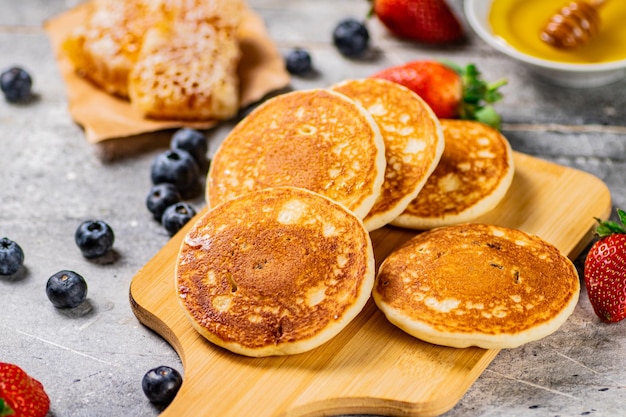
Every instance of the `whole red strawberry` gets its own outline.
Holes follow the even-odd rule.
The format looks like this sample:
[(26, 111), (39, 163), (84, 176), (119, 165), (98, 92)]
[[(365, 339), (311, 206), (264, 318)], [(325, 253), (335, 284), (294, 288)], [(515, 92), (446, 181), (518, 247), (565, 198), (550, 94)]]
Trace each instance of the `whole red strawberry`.
[(430, 60), (419, 60), (385, 69), (373, 75), (374, 78), (381, 78), (401, 84), (418, 94), (432, 109), (439, 118), (459, 118), (480, 121), (493, 127), (499, 129), (501, 120), (499, 115), (490, 104), (500, 100), (502, 96), (498, 90), (507, 80), (502, 80), (492, 83), (486, 83), (475, 65), (470, 64), (463, 68), (451, 63), (446, 63)]
[(585, 259), (584, 272), (584, 277), (589, 299), (596, 314), (604, 322), (618, 322), (626, 318), (626, 230), (624, 226), (626, 222), (626, 212), (618, 208), (618, 214), (621, 223), (609, 221), (603, 222), (598, 220), (599, 224), (595, 233), (601, 238), (593, 244)]
[(5, 363), (0, 362), (0, 416), (23, 417), (44, 417), (48, 412), (50, 405), (50, 400), (44, 389), (43, 385), (38, 381), (30, 376), (19, 367), (13, 364)]
[(378, 18), (395, 36), (427, 43), (441, 44), (456, 41), (463, 37), (463, 29), (457, 18), (444, 0), (374, 0), (373, 12)]

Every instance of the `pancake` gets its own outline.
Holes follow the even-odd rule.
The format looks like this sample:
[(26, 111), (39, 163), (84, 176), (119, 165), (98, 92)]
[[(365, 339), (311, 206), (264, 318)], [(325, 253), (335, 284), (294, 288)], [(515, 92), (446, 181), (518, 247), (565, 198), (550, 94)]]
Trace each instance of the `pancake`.
[(373, 292), (374, 300), (390, 322), (419, 339), (436, 344), (460, 348), (474, 346), (490, 349), (511, 348), (542, 338), (556, 331), (572, 313), (578, 300), (580, 288), (578, 273), (572, 262), (555, 247), (539, 238), (514, 229), (484, 224), (466, 224), (439, 228), (421, 233), (388, 256), (379, 269)]
[(373, 117), (380, 129), (385, 145), (385, 154), (387, 163), (381, 196), (377, 199), (374, 206), (363, 220), (366, 228), (371, 231), (384, 226), (400, 215), (417, 195), (439, 162), (444, 148), (444, 140), (439, 120), (428, 105), (414, 92), (396, 83), (380, 79), (361, 79), (342, 82), (330, 87), (334, 90), (346, 95), (364, 106)]
[(384, 152), (384, 143), (378, 127), (370, 114), (361, 106), (344, 95), (326, 89), (312, 89), (286, 93), (267, 100), (236, 125), (222, 143), (213, 157), (207, 180), (207, 202), (209, 207), (214, 207), (239, 195), (259, 189), (281, 186), (291, 186), (303, 188), (322, 194), (344, 205), (360, 218), (364, 218), (370, 210), (381, 193), (386, 164)]
[(505, 196), (512, 182), (514, 171), (514, 164), (512, 151), (507, 139), (498, 131), (484, 124), (475, 121), (440, 119), (445, 139), (445, 148), (438, 165), (416, 198), (408, 206), (404, 212), (391, 222), (397, 226), (423, 230), (437, 227), (470, 222), (493, 209)]
[(324, 343), (339, 333), (358, 314), (369, 299), (374, 280), (374, 258), (371, 240), (360, 219), (341, 205), (317, 193), (293, 187), (278, 187), (248, 193), (219, 205), (195, 222), (182, 243), (176, 265), (176, 288), (179, 302), (194, 328), (207, 339), (217, 345), (236, 353), (253, 357), (294, 354), (310, 350)]

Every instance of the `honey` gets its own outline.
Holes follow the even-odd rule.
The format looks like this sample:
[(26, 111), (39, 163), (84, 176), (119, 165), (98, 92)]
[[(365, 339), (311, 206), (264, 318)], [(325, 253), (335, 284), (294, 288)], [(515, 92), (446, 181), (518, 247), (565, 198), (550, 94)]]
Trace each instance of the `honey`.
[(493, 0), (489, 16), (489, 22), (494, 33), (511, 46), (519, 51), (537, 58), (558, 62), (579, 64), (604, 63), (626, 59), (626, 1), (620, 0), (606, 2), (599, 10), (601, 23), (599, 32), (593, 37), (589, 43), (569, 51), (557, 49), (543, 42), (540, 38), (540, 34), (546, 23), (560, 8), (568, 4), (568, 0)]

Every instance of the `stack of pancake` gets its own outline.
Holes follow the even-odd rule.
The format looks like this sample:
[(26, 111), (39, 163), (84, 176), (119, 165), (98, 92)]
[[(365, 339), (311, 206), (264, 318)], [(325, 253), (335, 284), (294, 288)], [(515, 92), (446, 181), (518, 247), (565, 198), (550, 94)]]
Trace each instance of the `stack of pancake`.
[[(568, 259), (548, 243), (516, 230), (471, 223), (475, 218), (493, 209), (506, 195), (513, 178), (514, 169), (511, 146), (501, 133), (476, 121), (439, 120), (423, 100), (407, 88), (379, 78), (344, 81), (328, 88), (296, 91), (277, 96), (259, 105), (229, 133), (214, 156), (207, 178), (206, 196), (209, 210), (193, 226), (182, 244), (177, 264), (176, 286), (180, 303), (195, 328), (210, 341), (234, 352), (251, 356), (283, 355), (302, 352), (315, 348), (341, 331), (355, 317), (373, 292), (375, 302), (392, 323), (422, 340), (452, 346), (512, 347), (542, 337), (556, 330), (570, 314), (578, 296), (578, 276)], [(368, 233), (389, 224), (424, 231), (384, 260), (375, 283), (372, 244)], [(546, 284), (547, 270), (552, 274)]]
[(276, 186), (296, 186), (320, 193), (343, 204), (363, 220), (367, 229), (372, 231), (389, 224), (420, 230), (470, 221), (494, 208), (504, 197), (512, 181), (514, 170), (512, 151), (506, 138), (498, 131), (478, 122), (455, 120), (439, 120), (420, 97), (401, 85), (380, 79), (360, 79), (341, 82), (329, 88), (290, 92), (266, 101), (240, 122), (226, 138), (214, 156), (207, 182), (207, 201), (210, 208), (249, 191)]

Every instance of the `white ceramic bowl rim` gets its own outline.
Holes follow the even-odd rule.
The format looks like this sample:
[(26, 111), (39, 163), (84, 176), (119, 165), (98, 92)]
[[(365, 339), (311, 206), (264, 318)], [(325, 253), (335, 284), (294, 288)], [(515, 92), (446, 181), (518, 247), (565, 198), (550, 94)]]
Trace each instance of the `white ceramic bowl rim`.
[(464, 4), (466, 17), (470, 25), (479, 36), (487, 43), (498, 50), (519, 60), (525, 62), (541, 67), (557, 70), (583, 72), (599, 72), (620, 69), (626, 67), (626, 59), (596, 64), (586, 64), (566, 63), (542, 59), (531, 56), (521, 52), (509, 45), (508, 43), (494, 35), (490, 29), (487, 20), (487, 13), (493, 0), (465, 0)]

